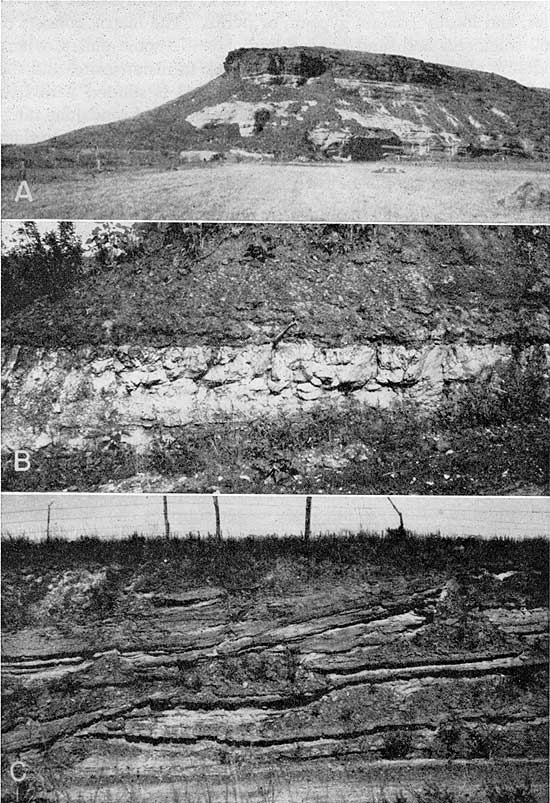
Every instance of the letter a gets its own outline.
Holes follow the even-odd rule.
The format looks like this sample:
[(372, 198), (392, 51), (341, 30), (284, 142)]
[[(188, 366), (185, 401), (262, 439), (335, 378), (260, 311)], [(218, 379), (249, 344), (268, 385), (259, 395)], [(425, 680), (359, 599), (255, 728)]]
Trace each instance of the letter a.
[(33, 200), (29, 186), (27, 181), (21, 181), (15, 197), (15, 202), (19, 202), (19, 200), (23, 199), (28, 200), (32, 202)]

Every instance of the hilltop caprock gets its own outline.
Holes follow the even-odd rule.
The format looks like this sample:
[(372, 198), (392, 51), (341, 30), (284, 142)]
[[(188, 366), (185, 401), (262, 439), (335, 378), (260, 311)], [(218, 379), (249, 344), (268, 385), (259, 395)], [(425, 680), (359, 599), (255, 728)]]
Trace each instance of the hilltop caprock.
[(244, 48), (231, 51), (224, 61), (224, 73), (207, 84), (158, 107), (125, 120), (76, 130), (41, 144), (48, 147), (117, 149), (174, 152), (189, 160), (260, 158), (361, 160), (379, 158), (387, 154), (442, 157), (465, 155), (526, 156), (540, 157), (550, 150), (550, 137), (547, 130), (550, 94), (543, 90), (526, 87), (499, 75), (429, 63), (407, 57), (314, 47)]

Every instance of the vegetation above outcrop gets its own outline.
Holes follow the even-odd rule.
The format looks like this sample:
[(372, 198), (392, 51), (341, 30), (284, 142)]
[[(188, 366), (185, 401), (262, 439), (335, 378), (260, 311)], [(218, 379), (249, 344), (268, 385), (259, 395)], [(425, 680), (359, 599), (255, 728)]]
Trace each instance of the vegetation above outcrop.
[(35, 298), (29, 303), (28, 245), (10, 255), (3, 265), (3, 345), (66, 347), (106, 343), (164, 345), (235, 345), (270, 342), (292, 323), (285, 340), (309, 340), (329, 346), (376, 342), (412, 344), (426, 342), (506, 342), (521, 345), (549, 341), (550, 237), (547, 227), (497, 227), (330, 225), (140, 224), (131, 231), (100, 229), (93, 235), (93, 255), (85, 258), (81, 269), (52, 291), (39, 280), (44, 245), (40, 244), (31, 283)]

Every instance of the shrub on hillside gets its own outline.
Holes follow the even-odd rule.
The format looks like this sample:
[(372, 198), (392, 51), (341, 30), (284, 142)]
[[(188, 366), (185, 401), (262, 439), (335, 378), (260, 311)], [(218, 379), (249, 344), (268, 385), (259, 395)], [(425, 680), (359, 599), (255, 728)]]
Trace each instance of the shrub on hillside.
[(537, 803), (537, 799), (532, 791), (530, 782), (527, 779), (522, 786), (518, 786), (506, 788), (495, 786), (489, 786), (486, 790), (486, 795), (489, 803)]
[(410, 732), (399, 730), (389, 733), (386, 737), (381, 752), (382, 758), (389, 760), (405, 759), (412, 749), (412, 738)]
[(141, 244), (138, 235), (133, 226), (106, 222), (93, 229), (92, 233), (87, 243), (93, 250), (95, 260), (102, 267), (113, 267), (121, 262), (130, 261), (134, 262), (141, 251)]
[(76, 235), (72, 222), (60, 221), (56, 229), (41, 234), (35, 222), (24, 222), (16, 232), (18, 239), (15, 245), (3, 253), (1, 274), (2, 282), (2, 316), (8, 316), (29, 305), (43, 295), (58, 299), (81, 274), (83, 252), (81, 239)]

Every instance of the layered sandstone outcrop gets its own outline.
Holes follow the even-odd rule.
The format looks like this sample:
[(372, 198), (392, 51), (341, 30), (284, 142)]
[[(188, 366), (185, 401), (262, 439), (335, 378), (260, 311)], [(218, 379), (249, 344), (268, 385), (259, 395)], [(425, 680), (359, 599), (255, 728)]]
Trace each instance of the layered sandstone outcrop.
[[(465, 586), (444, 575), (392, 577), (374, 573), (370, 583), (322, 583), (284, 596), (276, 589), (286, 570), (280, 562), (258, 589), (228, 589), (214, 585), (168, 591), (143, 591), (144, 579), (135, 578), (123, 593), (125, 612), (98, 617), (89, 601), (101, 599), (107, 570), (70, 570), (49, 576), (48, 592), (29, 611), (31, 623), (3, 635), (4, 728), (3, 745), (7, 760), (19, 757), (36, 769), (44, 756), (63, 776), (66, 791), (82, 787), (84, 801), (118, 784), (174, 784), (227, 777), (227, 767), (255, 769), (257, 780), (276, 766), (289, 766), (288, 772), (314, 773), (318, 761), (362, 762), (375, 771), (379, 760), (401, 760), (398, 776), (406, 762), (472, 760), (473, 769), (489, 757), (493, 773), (501, 762), (529, 760), (522, 768), (533, 773), (543, 767), (548, 723), (546, 684), (548, 610), (541, 606), (521, 607), (515, 590), (530, 582), (523, 573), (485, 574), (482, 585)], [(469, 599), (475, 586), (481, 595), (476, 604)]]
[(507, 79), (481, 72), (426, 62), (419, 59), (403, 56), (319, 47), (281, 47), (277, 48), (242, 48), (230, 51), (223, 64), (226, 74), (247, 78), (263, 75), (281, 76), (293, 75), (305, 80), (318, 77), (327, 71), (338, 77), (346, 76), (370, 81), (421, 84), (436, 86), (446, 83), (458, 85), (462, 88), (466, 85), (482, 86), (483, 80), (506, 84)]

